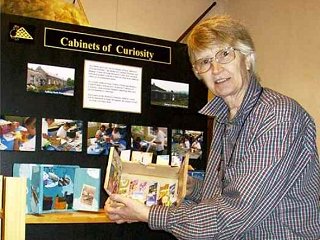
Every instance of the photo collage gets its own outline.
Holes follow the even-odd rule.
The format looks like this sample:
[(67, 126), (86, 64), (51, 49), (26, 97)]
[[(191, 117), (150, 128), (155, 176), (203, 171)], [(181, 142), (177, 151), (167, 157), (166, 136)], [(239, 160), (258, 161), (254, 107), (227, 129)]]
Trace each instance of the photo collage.
[[(0, 115), (0, 151), (36, 151), (36, 142), (41, 141), (41, 151), (50, 151), (85, 152), (89, 155), (107, 156), (111, 147), (115, 147), (123, 160), (141, 162), (145, 164), (154, 163), (168, 165), (171, 161), (173, 165), (179, 166), (186, 153), (190, 153), (191, 158), (201, 159), (203, 139), (203, 132), (194, 130), (184, 130), (172, 129), (172, 135), (168, 137), (169, 131), (168, 127), (136, 125), (104, 121), (105, 122), (85, 121), (78, 119), (63, 119), (50, 116), (44, 116), (38, 119), (32, 116), (22, 116)], [(83, 107), (86, 108), (85, 102), (89, 103), (90, 108), (104, 110), (99, 108), (107, 102), (113, 102), (113, 111), (119, 111), (116, 106), (121, 106), (125, 109), (134, 108), (141, 109), (141, 93), (141, 69), (128, 66), (85, 60), (84, 73), (85, 80), (84, 99)], [(49, 94), (62, 95), (68, 97), (74, 97), (75, 77), (75, 69), (66, 67), (35, 63), (27, 63), (26, 69), (26, 91), (31, 94)], [(189, 100), (189, 84), (157, 79), (151, 79), (150, 104), (166, 107), (179, 108), (188, 108)], [(100, 91), (105, 95), (104, 87), (112, 97), (111, 101), (101, 98)], [(132, 85), (131, 80), (140, 83)], [(117, 84), (111, 83), (117, 78)], [(112, 94), (120, 95), (121, 99)]]
[[(145, 164), (154, 163), (168, 165), (170, 160), (170, 152), (173, 166), (179, 166), (186, 153), (189, 153), (191, 159), (201, 159), (202, 154), (203, 136), (203, 131), (172, 129), (171, 144), (171, 149), (169, 149), (168, 140), (168, 127), (129, 125), (119, 123), (103, 122), (88, 122), (85, 124), (83, 120), (46, 118), (37, 119), (29, 116), (1, 116), (0, 121), (0, 150), (5, 151), (36, 151), (36, 141), (41, 141), (41, 151), (57, 151), (82, 152), (84, 147), (87, 154), (92, 155), (108, 156), (110, 147), (115, 147), (119, 153), (122, 160), (131, 161), (137, 161)], [(37, 121), (41, 121), (40, 137), (38, 137), (36, 126)], [(83, 132), (85, 125), (87, 135), (83, 136)]]

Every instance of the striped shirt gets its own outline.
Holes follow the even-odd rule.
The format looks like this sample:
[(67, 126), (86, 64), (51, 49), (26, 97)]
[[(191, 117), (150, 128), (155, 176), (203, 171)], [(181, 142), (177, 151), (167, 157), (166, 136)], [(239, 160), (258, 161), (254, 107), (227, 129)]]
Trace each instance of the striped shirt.
[(228, 107), (221, 98), (216, 97), (204, 106), (200, 113), (215, 117), (215, 124), (204, 182), (198, 181), (190, 198), (177, 207), (152, 206), (149, 215), (149, 227), (153, 229), (160, 229), (170, 232), (179, 239), (247, 239), (270, 240), (309, 239), (320, 240), (320, 167), (316, 144), (316, 132), (314, 122), (307, 112), (295, 101), (272, 90), (264, 88), (260, 97), (262, 87), (256, 79), (252, 78), (241, 107), (232, 121), (228, 121)]

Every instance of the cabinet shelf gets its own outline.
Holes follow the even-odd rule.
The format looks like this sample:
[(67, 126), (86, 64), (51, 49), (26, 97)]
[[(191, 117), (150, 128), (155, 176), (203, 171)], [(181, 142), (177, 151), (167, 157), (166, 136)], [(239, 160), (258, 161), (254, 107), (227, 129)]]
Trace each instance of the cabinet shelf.
[(69, 212), (49, 213), (37, 215), (26, 215), (26, 224), (57, 224), (78, 223), (110, 223), (111, 221), (106, 215), (103, 209), (100, 209), (99, 212), (81, 212), (83, 211)]

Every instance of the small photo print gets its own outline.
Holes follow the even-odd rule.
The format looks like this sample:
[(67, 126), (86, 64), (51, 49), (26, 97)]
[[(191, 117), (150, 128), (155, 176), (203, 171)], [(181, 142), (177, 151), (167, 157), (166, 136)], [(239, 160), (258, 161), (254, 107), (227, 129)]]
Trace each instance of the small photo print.
[(166, 155), (167, 153), (167, 129), (166, 127), (148, 126), (142, 126), (132, 125), (131, 128), (131, 147), (132, 151), (148, 152), (152, 152), (153, 154), (153, 158), (152, 162), (156, 162), (156, 160), (157, 156), (162, 155)]
[(119, 190), (118, 194), (122, 194), (126, 195), (128, 192), (129, 188), (129, 184), (130, 180), (126, 178), (122, 178), (120, 181)]
[(168, 155), (159, 155), (158, 157), (157, 155), (156, 164), (159, 165), (169, 165), (170, 160), (170, 156)]
[(75, 76), (75, 69), (71, 68), (55, 66), (39, 64), (31, 63), (27, 63), (27, 77), (26, 90), (29, 92), (43, 93), (54, 94), (69, 96), (74, 96)]
[(158, 205), (170, 206), (170, 201), (169, 188), (169, 184), (167, 183), (163, 184), (160, 185), (160, 186), (158, 202)]
[(0, 121), (0, 150), (9, 151), (35, 151), (36, 143), (36, 117), (8, 116), (1, 116)]
[(203, 147), (203, 131), (189, 130), (176, 129), (172, 129), (171, 148), (172, 162), (175, 166), (180, 166), (182, 160), (186, 154), (187, 153), (189, 153), (189, 158), (192, 159), (196, 160), (200, 160), (202, 159)]
[(175, 201), (176, 203), (176, 183), (162, 183), (160, 186), (158, 202), (157, 204), (160, 205), (167, 206), (171, 206)]
[(83, 204), (90, 206), (92, 206), (96, 190), (96, 187), (85, 184), (84, 183), (81, 193), (80, 202)]
[(144, 203), (146, 200), (147, 193), (148, 187), (148, 182), (143, 180), (139, 180), (138, 186), (139, 187), (134, 190), (136, 191), (133, 191), (131, 195), (132, 199), (135, 199), (141, 202), (142, 203)]
[(41, 131), (42, 141), (41, 145), (43, 150), (50, 151), (63, 151), (82, 152), (82, 142), (83, 122), (79, 120), (64, 119), (46, 118), (42, 118), (42, 133)]
[(147, 207), (148, 206), (156, 205), (157, 203), (158, 184), (157, 182), (150, 182), (149, 185), (147, 196), (146, 203)]
[(177, 82), (162, 80), (155, 79), (151, 79), (151, 104), (154, 105), (169, 107), (186, 108), (188, 108), (189, 100), (189, 84), (185, 83)]
[(103, 122), (88, 122), (87, 137), (87, 154), (96, 155), (109, 155), (110, 147), (115, 147), (119, 154), (128, 148), (127, 139), (127, 126), (123, 124)]

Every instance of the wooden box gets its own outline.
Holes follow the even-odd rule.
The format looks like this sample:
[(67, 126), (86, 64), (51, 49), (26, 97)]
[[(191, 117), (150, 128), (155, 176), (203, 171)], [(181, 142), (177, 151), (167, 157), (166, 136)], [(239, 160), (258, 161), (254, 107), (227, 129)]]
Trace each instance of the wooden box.
[(108, 194), (115, 193), (122, 194), (142, 202), (148, 206), (155, 205), (162, 205), (169, 206), (173, 204), (180, 204), (186, 193), (186, 187), (188, 167), (188, 154), (185, 158), (180, 167), (172, 167), (168, 165), (162, 165), (152, 164), (145, 165), (138, 162), (125, 161), (121, 161), (118, 152), (113, 146), (110, 151), (106, 173), (104, 187)]

